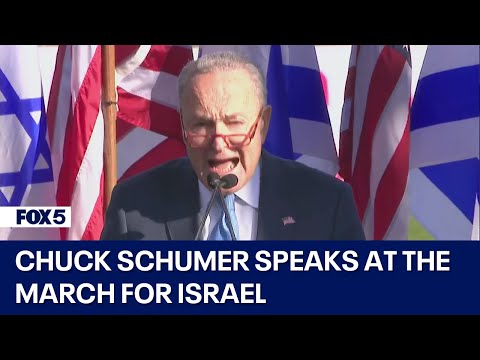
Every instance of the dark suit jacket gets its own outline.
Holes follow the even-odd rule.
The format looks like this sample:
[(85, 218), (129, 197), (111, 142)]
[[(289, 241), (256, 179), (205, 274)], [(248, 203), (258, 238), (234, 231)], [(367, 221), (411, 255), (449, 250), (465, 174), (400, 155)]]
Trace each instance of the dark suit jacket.
[[(365, 239), (354, 202), (350, 186), (334, 177), (297, 162), (281, 159), (263, 151), (260, 181), (260, 191), (257, 232), (257, 240), (292, 240), (297, 239), (352, 240)], [(201, 218), (200, 209), (198, 180), (188, 158), (175, 160), (123, 181), (115, 186), (107, 212), (105, 225), (100, 239), (116, 240), (121, 239), (185, 240), (194, 239)], [(284, 224), (283, 219), (290, 216), (295, 222)]]

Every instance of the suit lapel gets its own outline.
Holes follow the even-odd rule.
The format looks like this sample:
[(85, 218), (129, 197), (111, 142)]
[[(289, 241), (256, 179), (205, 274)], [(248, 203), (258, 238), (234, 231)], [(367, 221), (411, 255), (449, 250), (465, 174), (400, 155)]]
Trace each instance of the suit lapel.
[(165, 221), (169, 239), (172, 240), (190, 240), (194, 239), (198, 224), (198, 216), (200, 209), (198, 183), (197, 177), (188, 160), (183, 170), (179, 172), (178, 179), (178, 185), (172, 190), (167, 204), (170, 208), (171, 216)]
[(289, 239), (291, 233), (289, 230), (292, 226), (285, 226), (283, 222), (282, 218), (289, 214), (286, 202), (282, 200), (282, 196), (287, 196), (288, 189), (284, 189), (281, 171), (278, 167), (278, 162), (270, 155), (266, 151), (262, 151), (261, 163), (260, 192), (258, 217), (257, 232), (257, 240), (278, 240)]

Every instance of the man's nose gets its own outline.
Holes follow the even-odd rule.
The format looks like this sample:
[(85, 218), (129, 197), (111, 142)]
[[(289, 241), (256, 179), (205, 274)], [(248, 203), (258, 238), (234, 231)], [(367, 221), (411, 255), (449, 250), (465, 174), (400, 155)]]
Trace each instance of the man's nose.
[(212, 147), (217, 151), (222, 151), (227, 145), (224, 139), (221, 135), (217, 134), (215, 134), (212, 140)]
[(225, 137), (223, 137), (223, 135), (228, 134), (229, 131), (227, 126), (226, 125), (223, 121), (219, 121), (215, 123), (214, 132), (212, 142), (212, 147), (217, 151), (221, 151), (227, 146)]

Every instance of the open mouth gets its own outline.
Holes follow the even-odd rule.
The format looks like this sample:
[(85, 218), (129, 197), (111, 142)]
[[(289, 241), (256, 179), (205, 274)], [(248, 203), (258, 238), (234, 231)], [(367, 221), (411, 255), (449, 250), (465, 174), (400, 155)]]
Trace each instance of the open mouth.
[(219, 175), (223, 175), (231, 172), (237, 166), (239, 162), (239, 158), (232, 158), (228, 159), (223, 159), (219, 160), (215, 159), (208, 160), (209, 169), (210, 171), (218, 173)]

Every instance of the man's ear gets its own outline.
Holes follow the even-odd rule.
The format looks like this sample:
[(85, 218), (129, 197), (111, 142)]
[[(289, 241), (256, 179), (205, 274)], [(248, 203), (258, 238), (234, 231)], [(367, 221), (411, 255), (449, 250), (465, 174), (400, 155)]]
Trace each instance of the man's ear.
[(183, 117), (181, 111), (179, 111), (179, 113), (182, 135), (183, 142), (184, 142), (186, 146), (187, 144), (187, 143), (185, 135), (185, 130), (183, 121)]
[(181, 111), (177, 111), (179, 112), (179, 115), (181, 127), (182, 132), (184, 131), (183, 116)]
[(272, 111), (272, 107), (269, 105), (265, 105), (264, 108), (263, 112), (262, 119), (260, 122), (260, 130), (262, 138), (262, 143), (263, 145), (265, 141), (267, 136), (271, 117)]

